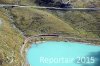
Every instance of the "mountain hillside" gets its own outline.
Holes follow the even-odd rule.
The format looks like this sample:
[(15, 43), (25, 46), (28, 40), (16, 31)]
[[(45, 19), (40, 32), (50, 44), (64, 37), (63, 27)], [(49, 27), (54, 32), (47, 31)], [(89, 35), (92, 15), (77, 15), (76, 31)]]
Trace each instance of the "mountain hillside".
[[(82, 29), (87, 31), (88, 32), (92, 32), (96, 34), (100, 37), (100, 27), (99, 29), (100, 25), (100, 22), (99, 24), (100, 20), (100, 14), (99, 16), (100, 11), (73, 11), (75, 12), (71, 11), (54, 11), (56, 12), (52, 11), (52, 13), (59, 17), (61, 19), (62, 19), (67, 23), (68, 23), (74, 27), (72, 28), (76, 27), (77, 31), (78, 30)], [(73, 15), (74, 15), (74, 16), (73, 17)]]
[[(3, 4), (13, 4), (26, 5), (39, 5), (38, 2), (42, 4), (47, 3), (45, 2), (49, 3), (45, 6), (48, 6), (49, 4), (53, 5), (58, 3), (55, 2), (61, 2), (62, 0), (0, 0), (0, 3)], [(75, 8), (80, 7), (94, 7), (92, 8), (96, 7), (100, 7), (100, 1), (98, 0), (70, 0), (70, 2), (68, 3), (71, 3), (73, 7), (77, 7)], [(69, 1), (69, 0), (63, 0), (64, 4), (65, 3)]]
[(0, 0), (0, 4), (12, 4), (16, 3), (17, 0)]
[(67, 33), (65, 32), (75, 32), (75, 31), (70, 25), (59, 19), (53, 15), (44, 11), (40, 10), (27, 8), (26, 10), (26, 8), (20, 9), (22, 8), (14, 8), (13, 10), (12, 8), (12, 13), (15, 19), (15, 24), (18, 28), (24, 32), (25, 32), (26, 36), (27, 35), (29, 34), (30, 36), (32, 32), (33, 35), (34, 33), (39, 34), (52, 33), (63, 32)]
[[(100, 11), (89, 11), (91, 10), (85, 11), (87, 10), (79, 11), (74, 11), (55, 10), (43, 9), (31, 8), (33, 7), (26, 8), (26, 7), (21, 8), (19, 7), (9, 8), (5, 7), (7, 8), (0, 8), (0, 66), (27, 66), (23, 64), (27, 64), (26, 61), (25, 55), (28, 47), (30, 46), (32, 42), (40, 41), (40, 40), (44, 41), (49, 40), (50, 42), (52, 38), (53, 42), (54, 40), (59, 41), (63, 40), (64, 41), (69, 41), (82, 42), (89, 43), (97, 45), (100, 45)], [(100, 7), (100, 3), (99, 0), (71, 0), (71, 3), (73, 7), (93, 7), (97, 8)], [(8, 4), (31, 5), (40, 6), (37, 2), (36, 4), (36, 0), (0, 0), (0, 4)], [(43, 37), (38, 36), (39, 34), (56, 34), (60, 36), (54, 37), (49, 37), (51, 39), (48, 39), (48, 37)], [(38, 0), (41, 1), (44, 5), (44, 1), (48, 1), (46, 0)], [(52, 0), (57, 2), (61, 0), (59, 0)], [(30, 38), (34, 36), (37, 38)], [(67, 0), (63, 1), (66, 2), (67, 2)], [(52, 3), (50, 4), (54, 4), (56, 3)]]
[(9, 19), (8, 18), (3, 11), (1, 11), (3, 9), (0, 9), (0, 15), (1, 15), (0, 18), (0, 66), (20, 66), (23, 62), (24, 61), (20, 54), (19, 53), (21, 52), (19, 51), (23, 41), (22, 37), (18, 31), (12, 27), (12, 26)]

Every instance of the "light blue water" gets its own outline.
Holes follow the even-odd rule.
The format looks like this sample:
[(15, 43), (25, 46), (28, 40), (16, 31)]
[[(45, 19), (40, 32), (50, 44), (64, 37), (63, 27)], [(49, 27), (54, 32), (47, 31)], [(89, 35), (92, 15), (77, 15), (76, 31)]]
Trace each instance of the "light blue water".
[(51, 41), (47, 41), (49, 42), (45, 42), (37, 45), (35, 44), (32, 45), (32, 46), (29, 50), (27, 54), (27, 58), (30, 65), (31, 66), (100, 66), (100, 46), (96, 46), (88, 45), (80, 43), (74, 42), (61, 42)]

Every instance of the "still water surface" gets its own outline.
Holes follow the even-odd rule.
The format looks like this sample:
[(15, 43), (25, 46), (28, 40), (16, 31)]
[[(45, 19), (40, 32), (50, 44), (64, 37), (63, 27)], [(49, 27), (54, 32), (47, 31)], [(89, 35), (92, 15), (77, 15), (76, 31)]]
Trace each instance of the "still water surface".
[(34, 44), (33, 43), (31, 47), (28, 51), (27, 54), (27, 58), (30, 65), (31, 66), (100, 66), (100, 46), (96, 46), (88, 45), (86, 43), (70, 42), (62, 42), (50, 41), (46, 41), (48, 42), (40, 43), (38, 45)]

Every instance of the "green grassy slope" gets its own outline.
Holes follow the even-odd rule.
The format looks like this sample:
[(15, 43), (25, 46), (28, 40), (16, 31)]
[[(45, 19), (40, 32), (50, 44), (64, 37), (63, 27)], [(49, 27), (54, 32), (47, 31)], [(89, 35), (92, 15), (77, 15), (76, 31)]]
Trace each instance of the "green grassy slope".
[[(99, 16), (100, 11), (86, 11), (88, 12), (84, 11), (53, 11), (52, 13), (56, 15), (57, 17), (58, 15), (58, 18), (62, 19), (67, 23), (71, 25), (72, 27), (81, 32), (81, 30), (84, 30), (88, 35), (85, 35), (91, 37), (92, 39), (93, 36), (97, 38), (99, 38), (100, 36), (100, 30), (99, 32), (100, 28), (99, 30), (100, 22), (99, 24), (100, 18), (99, 20), (100, 14)], [(88, 34), (89, 33), (94, 33), (92, 34)], [(83, 31), (82, 33), (84, 33)], [(95, 36), (96, 35), (98, 36)]]
[(35, 0), (21, 0), (20, 3), (22, 5), (35, 5), (35, 2), (34, 4)]
[(14, 4), (16, 1), (17, 0), (0, 0), (0, 4)]
[[(95, 6), (96, 7), (100, 7), (100, 1), (98, 0), (71, 0), (72, 5), (75, 7), (91, 7)], [(64, 0), (66, 2), (69, 0)]]
[[(15, 23), (14, 23), (17, 27), (18, 28), (27, 36), (30, 36), (40, 34), (44, 34), (59, 33), (66, 34), (66, 37), (76, 37), (81, 38), (85, 41), (86, 38), (93, 39), (94, 37), (94, 40), (97, 38), (98, 40), (100, 37), (99, 38), (100, 32), (93, 32), (99, 28), (99, 20), (94, 17), (90, 12), (88, 13), (84, 11), (58, 11), (56, 11), (58, 12), (54, 11), (38, 10), (33, 8), (15, 8), (13, 9), (12, 10), (12, 14), (14, 17)], [(93, 41), (91, 40), (90, 42), (97, 43), (99, 42), (95, 41)], [(95, 11), (93, 12), (92, 10), (93, 14)], [(96, 25), (97, 23), (98, 25), (98, 26)]]
[(14, 8), (16, 9), (12, 9), (12, 13), (15, 19), (16, 20), (15, 25), (27, 35), (41, 34), (42, 32), (42, 34), (47, 33), (53, 33), (57, 32), (55, 33), (62, 32), (66, 32), (64, 33), (69, 32), (75, 32), (75, 30), (69, 25), (63, 21), (59, 19), (53, 15), (44, 11), (40, 10), (27, 8), (28, 9), (24, 8), (23, 9), (19, 8)]
[(95, 17), (93, 18), (97, 20), (96, 21), (94, 24), (96, 27), (96, 31), (94, 33), (98, 35), (100, 38), (100, 11), (95, 12), (94, 13), (92, 12), (88, 13), (90, 14)]
[(26, 5), (35, 5), (34, 1), (36, 0), (0, 0), (0, 4), (13, 4)]
[(21, 64), (23, 61), (23, 59), (20, 54), (20, 48), (22, 44), (23, 40), (21, 35), (20, 35), (16, 29), (12, 28), (11, 23), (10, 25), (10, 21), (6, 15), (4, 15), (4, 12), (0, 11), (0, 19), (2, 19), (2, 24), (0, 26), (0, 66), (21, 66)]

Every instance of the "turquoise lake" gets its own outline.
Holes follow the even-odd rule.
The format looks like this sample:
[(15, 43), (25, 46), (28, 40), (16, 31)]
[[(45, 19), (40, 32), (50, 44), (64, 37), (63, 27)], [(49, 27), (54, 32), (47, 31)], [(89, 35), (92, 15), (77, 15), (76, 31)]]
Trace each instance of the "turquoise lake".
[(31, 66), (100, 66), (100, 46), (96, 46), (87, 44), (86, 43), (70, 42), (62, 42), (52, 41), (49, 41), (45, 42), (36, 44), (32, 44), (31, 48), (28, 50), (27, 54), (27, 58), (28, 62), (30, 65)]

